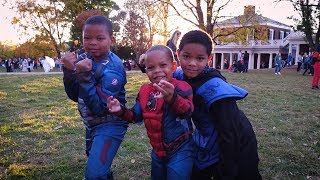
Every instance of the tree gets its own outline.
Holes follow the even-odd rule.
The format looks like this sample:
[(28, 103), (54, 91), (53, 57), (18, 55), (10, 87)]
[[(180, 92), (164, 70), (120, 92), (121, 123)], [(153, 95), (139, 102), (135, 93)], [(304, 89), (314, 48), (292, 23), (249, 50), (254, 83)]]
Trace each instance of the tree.
[[(71, 34), (71, 39), (72, 41), (76, 39), (80, 40), (81, 43), (82, 41), (82, 27), (84, 23), (87, 18), (93, 15), (104, 15), (110, 18), (111, 20), (110, 14), (112, 10), (119, 10), (119, 6), (114, 2), (111, 0), (103, 0), (105, 1), (97, 0), (92, 0), (88, 1), (82, 0), (77, 1), (71, 0), (62, 0), (65, 4), (64, 12), (65, 14), (72, 23), (70, 34)], [(113, 22), (114, 29), (115, 31), (119, 31), (119, 26), (117, 25), (118, 24)], [(82, 17), (77, 17), (80, 16)]]
[(15, 46), (11, 45), (7, 44), (9, 43), (4, 42), (0, 42), (0, 59), (5, 59), (14, 57), (14, 52)]
[(293, 6), (295, 10), (299, 12), (301, 19), (293, 18), (295, 17), (289, 17), (292, 18), (297, 22), (296, 26), (296, 30), (299, 30), (305, 33), (305, 36), (311, 50), (312, 51), (316, 50), (317, 47), (319, 47), (320, 29), (320, 0), (278, 0), (277, 2), (287, 1), (292, 3)]
[(19, 45), (15, 50), (15, 57), (34, 58), (38, 58), (46, 56), (52, 57), (56, 57), (57, 56), (54, 45), (50, 43), (50, 37), (43, 35), (36, 35), (34, 40), (31, 39), (24, 43)]
[(42, 34), (49, 37), (50, 42), (54, 47), (58, 57), (62, 56), (60, 55), (60, 49), (63, 45), (63, 39), (66, 39), (66, 31), (70, 22), (65, 18), (63, 11), (64, 5), (61, 1), (55, 0), (37, 1), (39, 0), (27, 0), (29, 1), (16, 0), (15, 7), (19, 13), (19, 17), (16, 17), (15, 23), (19, 24), (19, 26), (23, 28), (27, 34), (31, 30), (37, 32), (37, 34)]
[[(124, 5), (127, 13), (125, 13), (126, 19), (123, 23), (123, 31), (121, 45), (126, 46), (132, 47), (134, 51), (133, 53), (137, 55), (135, 59), (138, 59), (138, 56), (145, 52), (147, 48), (148, 48), (152, 45), (153, 39), (155, 34), (160, 34), (166, 31), (162, 30), (166, 25), (165, 15), (163, 7), (160, 7), (158, 3), (154, 3), (153, 1), (149, 0), (128, 0)], [(124, 16), (124, 14), (121, 15)]]
[[(192, 2), (188, 0), (176, 0), (177, 2), (178, 3), (174, 3), (170, 0), (156, 0), (166, 3), (170, 5), (179, 17), (197, 27), (205, 31), (210, 35), (213, 37), (214, 36), (213, 31), (215, 25), (222, 17), (223, 16), (219, 16), (220, 12), (226, 7), (231, 0), (196, 0)], [(205, 8), (202, 7), (205, 5)], [(189, 16), (191, 15), (192, 17)]]

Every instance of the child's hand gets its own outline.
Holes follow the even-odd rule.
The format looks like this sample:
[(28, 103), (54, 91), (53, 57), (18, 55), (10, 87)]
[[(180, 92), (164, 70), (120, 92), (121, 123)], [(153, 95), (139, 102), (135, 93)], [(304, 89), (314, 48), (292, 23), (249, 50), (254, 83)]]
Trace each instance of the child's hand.
[(115, 98), (112, 96), (111, 96), (107, 98), (107, 105), (109, 112), (114, 113), (120, 112), (121, 110), (120, 102)]
[(160, 82), (158, 84), (154, 83), (153, 86), (154, 86), (156, 90), (160, 92), (159, 95), (155, 96), (155, 98), (161, 98), (163, 97), (165, 101), (166, 102), (168, 103), (172, 101), (173, 96), (174, 92), (174, 85), (165, 80), (160, 80)]
[(74, 52), (66, 52), (62, 59), (61, 60), (61, 64), (63, 64), (65, 68), (69, 69), (70, 70), (74, 70), (75, 68), (75, 63), (77, 60), (76, 56)]
[(88, 59), (83, 59), (85, 60), (82, 60), (78, 62), (75, 64), (76, 68), (76, 71), (79, 72), (84, 72), (91, 71), (92, 69), (92, 60)]

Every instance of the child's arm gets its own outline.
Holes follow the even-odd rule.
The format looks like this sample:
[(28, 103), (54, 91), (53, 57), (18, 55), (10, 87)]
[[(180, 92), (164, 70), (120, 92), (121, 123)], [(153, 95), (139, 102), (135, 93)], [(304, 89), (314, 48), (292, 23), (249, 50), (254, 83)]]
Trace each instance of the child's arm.
[(169, 104), (173, 112), (180, 116), (184, 117), (191, 116), (192, 113), (194, 109), (193, 102), (193, 94), (192, 89), (190, 85), (183, 81), (178, 81), (175, 88), (173, 84), (172, 84), (164, 80), (161, 80), (158, 84), (154, 84), (154, 87), (162, 94), (158, 97), (155, 98), (158, 98), (163, 97), (166, 103)]
[(75, 69), (75, 65), (74, 64), (77, 60), (75, 54), (70, 52), (67, 52), (63, 58), (62, 57), (61, 62), (63, 65), (63, 80), (66, 94), (67, 94), (70, 99), (76, 102), (78, 101), (79, 89), (79, 84), (76, 78), (76, 75), (74, 69)]
[[(104, 116), (107, 112), (108, 114), (106, 104), (108, 96), (113, 96), (117, 98), (123, 98), (125, 97), (118, 97), (122, 94), (123, 95), (124, 87), (126, 82), (126, 78), (125, 71), (121, 63), (120, 67), (120, 63), (116, 64), (111, 64), (110, 66), (106, 65), (101, 71), (101, 75), (98, 78), (94, 76), (97, 72), (95, 73), (91, 71), (90, 66), (87, 61), (83, 60), (76, 64), (78, 69), (80, 65), (85, 67), (80, 67), (80, 73), (77, 69), (77, 78), (79, 82), (79, 96), (83, 99), (85, 103), (91, 111), (95, 114), (99, 116)], [(112, 61), (107, 63), (113, 63)], [(86, 70), (90, 69), (89, 71)]]
[(110, 113), (114, 113), (117, 116), (132, 123), (138, 123), (142, 122), (142, 116), (140, 104), (137, 100), (136, 104), (135, 104), (132, 109), (128, 109), (120, 104), (120, 102), (115, 98), (111, 96), (107, 99), (107, 104), (108, 110)]

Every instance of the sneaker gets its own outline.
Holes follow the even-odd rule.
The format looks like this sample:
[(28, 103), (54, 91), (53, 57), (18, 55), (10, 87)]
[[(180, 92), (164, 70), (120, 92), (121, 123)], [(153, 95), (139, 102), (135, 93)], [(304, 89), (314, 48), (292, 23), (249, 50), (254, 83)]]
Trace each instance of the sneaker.
[(316, 89), (316, 86), (312, 86), (312, 89)]
[(275, 73), (276, 76), (278, 73)]
[(280, 71), (279, 73), (278, 71), (278, 75), (281, 75)]

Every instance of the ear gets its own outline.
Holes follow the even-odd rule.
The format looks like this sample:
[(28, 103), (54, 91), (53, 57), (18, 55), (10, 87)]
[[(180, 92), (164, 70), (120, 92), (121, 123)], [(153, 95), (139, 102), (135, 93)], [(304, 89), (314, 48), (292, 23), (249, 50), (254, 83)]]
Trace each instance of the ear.
[(211, 67), (213, 66), (213, 58), (212, 60), (213, 56), (211, 53), (208, 57), (208, 66)]
[(114, 44), (116, 43), (116, 40), (114, 36), (111, 36), (111, 43)]
[(178, 57), (179, 60), (180, 58), (180, 50), (178, 49), (177, 48), (176, 53)]
[(176, 71), (178, 66), (176, 61), (174, 59), (173, 62), (173, 66), (172, 67), (174, 73)]

